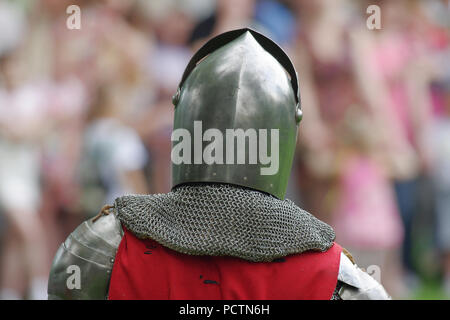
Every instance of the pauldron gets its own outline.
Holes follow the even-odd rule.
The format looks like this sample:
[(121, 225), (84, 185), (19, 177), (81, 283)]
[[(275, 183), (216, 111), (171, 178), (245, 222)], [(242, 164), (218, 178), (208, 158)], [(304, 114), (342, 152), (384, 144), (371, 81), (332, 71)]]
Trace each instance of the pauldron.
[(71, 234), (68, 237), (58, 250), (55, 257), (51, 268), (48, 289), (48, 299), (107, 299), (110, 278), (117, 250), (123, 235), (123, 231), (119, 221), (113, 214), (99, 216), (99, 220), (91, 219), (83, 223)]
[(338, 278), (338, 284), (334, 294), (334, 299), (349, 300), (390, 300), (391, 298), (387, 293), (382, 285), (352, 262), (348, 256), (343, 252), (341, 256)]

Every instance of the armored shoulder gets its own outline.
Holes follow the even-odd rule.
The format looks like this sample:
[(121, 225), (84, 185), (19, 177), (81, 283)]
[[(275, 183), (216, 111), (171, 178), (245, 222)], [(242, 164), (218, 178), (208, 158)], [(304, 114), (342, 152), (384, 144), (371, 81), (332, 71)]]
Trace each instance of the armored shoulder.
[(68, 237), (60, 246), (55, 256), (50, 273), (48, 287), (48, 299), (107, 299), (110, 278), (117, 250), (123, 235), (123, 231), (120, 223), (113, 212), (107, 215), (101, 214), (95, 218), (85, 221), (72, 233)]
[(369, 275), (354, 264), (345, 253), (341, 253), (341, 257), (338, 278), (338, 288), (337, 293), (342, 300), (390, 300), (391, 298), (387, 293), (382, 285)]

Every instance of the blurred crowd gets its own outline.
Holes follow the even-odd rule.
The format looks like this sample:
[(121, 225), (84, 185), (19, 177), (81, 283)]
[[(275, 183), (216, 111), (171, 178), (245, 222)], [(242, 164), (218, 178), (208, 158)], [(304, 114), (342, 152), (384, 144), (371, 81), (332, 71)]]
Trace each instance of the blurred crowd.
[[(170, 191), (170, 140), (173, 112), (171, 100), (185, 67), (193, 53), (210, 37), (231, 29), (250, 27), (265, 34), (282, 46), (293, 60), (299, 75), (303, 112), (294, 166), (287, 197), (335, 228), (338, 242), (352, 253), (360, 266), (379, 279), (395, 298), (414, 298), (427, 283), (432, 283), (443, 298), (450, 296), (450, 1), (446, 0), (188, 0), (35, 0), (0, 0), (0, 299), (45, 299), (49, 269), (57, 248), (78, 224), (97, 213), (103, 205), (112, 203), (117, 196), (128, 193), (161, 193)], [(66, 23), (70, 14), (65, 11), (73, 3), (81, 8), (81, 30), (69, 29)], [(380, 7), (381, 29), (370, 30), (366, 22), (370, 14), (365, 11), (373, 3)]]

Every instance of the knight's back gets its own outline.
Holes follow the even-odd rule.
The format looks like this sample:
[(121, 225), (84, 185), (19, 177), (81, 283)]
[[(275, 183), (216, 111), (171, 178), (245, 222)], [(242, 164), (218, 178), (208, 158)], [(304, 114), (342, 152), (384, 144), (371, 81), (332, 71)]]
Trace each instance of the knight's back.
[[(330, 247), (324, 250), (307, 250), (301, 253), (286, 255), (266, 261), (255, 262), (250, 260), (231, 256), (189, 254), (171, 249), (167, 246), (145, 236), (146, 227), (140, 229), (130, 223), (133, 232), (122, 226), (127, 218), (122, 212), (123, 223), (119, 218), (120, 212), (116, 206), (96, 218), (90, 219), (79, 226), (60, 247), (54, 259), (50, 275), (48, 291), (49, 299), (244, 299), (390, 299), (382, 286), (367, 274), (358, 268), (344, 252), (340, 246), (332, 241)], [(251, 250), (246, 250), (257, 259), (266, 259)], [(320, 238), (319, 228), (311, 232)], [(78, 283), (74, 276), (78, 274), (80, 278)], [(224, 210), (231, 209), (227, 205)], [(205, 235), (206, 243), (209, 237)], [(166, 212), (169, 208), (163, 207)]]
[[(173, 100), (175, 111), (172, 138), (172, 190), (167, 194), (129, 195), (120, 197), (97, 217), (86, 222), (71, 234), (57, 252), (50, 276), (49, 297), (67, 299), (315, 299), (389, 298), (382, 286), (355, 266), (335, 240), (334, 229), (285, 198), (302, 114), (297, 75), (294, 66), (283, 50), (270, 39), (250, 29), (240, 29), (224, 33), (208, 41), (192, 58), (185, 71)], [(71, 272), (79, 272), (80, 282), (73, 281)]]

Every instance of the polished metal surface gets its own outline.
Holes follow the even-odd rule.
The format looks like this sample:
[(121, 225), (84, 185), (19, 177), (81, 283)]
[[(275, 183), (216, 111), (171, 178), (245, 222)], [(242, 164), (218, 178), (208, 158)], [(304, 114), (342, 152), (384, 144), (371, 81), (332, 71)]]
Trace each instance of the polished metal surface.
[[(173, 100), (175, 104), (174, 129), (185, 128), (194, 138), (194, 121), (202, 121), (203, 131), (212, 128), (219, 129), (225, 135), (226, 129), (256, 129), (266, 129), (269, 137), (271, 129), (279, 129), (279, 163), (278, 172), (273, 175), (261, 175), (260, 168), (267, 167), (259, 162), (255, 164), (249, 164), (247, 153), (245, 164), (176, 164), (172, 163), (172, 185), (176, 186), (184, 183), (199, 182), (212, 182), (236, 184), (272, 194), (280, 199), (284, 199), (292, 164), (297, 135), (298, 123), (301, 118), (297, 93), (293, 87), (293, 82), (297, 86), (296, 72), (291, 72), (296, 81), (291, 81), (286, 70), (274, 56), (263, 48), (255, 38), (262, 39), (276, 46), (271, 40), (261, 35), (256, 36), (250, 31), (246, 31), (240, 36), (209, 54), (196, 65), (182, 83), (180, 91), (176, 93)], [(203, 141), (202, 150), (210, 142)], [(194, 146), (190, 153), (194, 155)], [(224, 155), (226, 153), (224, 140)], [(235, 156), (237, 152), (235, 143)]]
[[(48, 287), (48, 299), (106, 299), (108, 294), (109, 282), (117, 249), (120, 243), (123, 233), (119, 220), (112, 214), (102, 216), (93, 223), (91, 219), (81, 224), (65, 241), (60, 247), (56, 254), (51, 268)], [(80, 288), (74, 288), (67, 284), (71, 280), (68, 278), (74, 275), (74, 266), (79, 270), (80, 282)]]
[(380, 283), (378, 283), (375, 279), (352, 263), (344, 253), (341, 253), (341, 257), (338, 278), (342, 285), (338, 293), (342, 300), (390, 300), (391, 298)]

